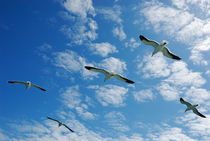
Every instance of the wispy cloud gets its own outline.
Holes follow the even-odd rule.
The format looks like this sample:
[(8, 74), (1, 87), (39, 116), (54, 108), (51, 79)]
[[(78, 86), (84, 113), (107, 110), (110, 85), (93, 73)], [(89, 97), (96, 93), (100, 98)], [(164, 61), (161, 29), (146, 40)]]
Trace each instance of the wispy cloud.
[(93, 5), (92, 0), (65, 0), (63, 3), (63, 5), (66, 9), (68, 11), (71, 13), (75, 14), (76, 15), (80, 16), (85, 19), (87, 18), (87, 14), (89, 14), (93, 16), (95, 15), (95, 11)]
[(97, 75), (96, 73), (93, 73), (85, 69), (84, 68), (85, 65), (91, 65), (91, 63), (85, 63), (87, 62), (85, 58), (80, 56), (75, 52), (70, 50), (66, 50), (62, 52), (58, 52), (54, 53), (54, 60), (53, 64), (58, 67), (62, 68), (67, 71), (70, 72), (77, 72), (81, 73), (82, 76), (86, 79), (90, 79)]
[(142, 90), (134, 92), (133, 93), (134, 99), (139, 102), (145, 102), (145, 101), (154, 99), (154, 95), (152, 91), (153, 90), (147, 89), (146, 90)]
[(143, 60), (139, 60), (138, 58), (138, 62), (139, 62), (137, 66), (138, 72), (143, 72), (144, 77), (147, 78), (154, 78), (165, 77), (169, 75), (170, 73), (169, 65), (168, 63), (161, 53), (159, 53), (152, 57), (150, 56), (144, 56)]
[(106, 58), (101, 61), (101, 63), (99, 63), (99, 67), (100, 66), (107, 69), (107, 70), (118, 73), (123, 73), (124, 71), (125, 69), (126, 71), (126, 63), (120, 59), (113, 57), (108, 57), (110, 58)]
[(127, 35), (125, 33), (123, 29), (123, 26), (121, 25), (119, 26), (118, 26), (114, 28), (113, 28), (112, 32), (114, 36), (119, 38), (119, 40), (124, 40), (125, 39)]
[(178, 141), (196, 141), (195, 139), (188, 137), (190, 136), (185, 135), (183, 130), (181, 128), (173, 127), (162, 127), (164, 128), (159, 131), (161, 132), (156, 133), (158, 132), (151, 134), (149, 134), (150, 139), (154, 141), (171, 141), (169, 140)]
[(67, 12), (65, 12), (65, 11), (61, 13), (61, 17), (63, 17), (63, 19), (70, 20), (72, 20), (72, 24), (70, 25), (67, 24), (62, 26), (60, 30), (62, 32), (70, 39), (70, 45), (74, 44), (78, 44), (80, 45), (86, 43), (88, 43), (96, 39), (98, 35), (97, 35), (96, 31), (98, 28), (98, 26), (95, 20), (93, 19), (96, 14), (94, 9), (92, 0), (84, 0), (86, 1), (80, 0), (64, 0), (62, 3), (63, 7), (65, 8)]
[(91, 50), (92, 50), (94, 54), (97, 54), (103, 57), (105, 57), (112, 53), (114, 53), (118, 52), (117, 48), (113, 45), (107, 42), (103, 42), (101, 43), (92, 43), (89, 45)]
[(140, 46), (140, 41), (136, 41), (134, 38), (130, 38), (130, 40), (126, 42), (125, 43), (125, 47), (131, 48), (131, 50), (132, 50)]
[(124, 101), (127, 93), (128, 91), (128, 89), (123, 87), (118, 86), (109, 84), (109, 85), (102, 86), (94, 85), (88, 87), (88, 88), (93, 89), (95, 89), (96, 97), (99, 102), (104, 106), (113, 105), (113, 106), (117, 106), (117, 107), (125, 105)]
[(113, 128), (113, 129), (124, 132), (129, 130), (129, 127), (124, 124), (124, 122), (126, 119), (124, 115), (120, 112), (113, 111), (108, 113), (105, 115), (106, 121), (104, 122), (109, 123), (107, 124)]
[(106, 20), (110, 20), (114, 22), (116, 22), (115, 28), (114, 26), (112, 32), (114, 36), (115, 38), (116, 36), (119, 40), (123, 40), (126, 39), (127, 36), (125, 32), (124, 33), (124, 28), (122, 23), (123, 21), (121, 17), (120, 17), (122, 13), (121, 8), (119, 5), (114, 5), (113, 8), (102, 8), (97, 10), (98, 13), (103, 15)]
[(79, 92), (79, 86), (77, 85), (78, 86), (73, 86), (66, 89), (62, 94), (61, 98), (61, 102), (67, 107), (71, 109), (75, 109), (76, 112), (84, 119), (86, 119), (91, 120), (96, 118), (96, 114), (92, 113), (88, 111), (88, 105), (82, 100), (81, 95)]
[(151, 27), (157, 32), (163, 32), (178, 41), (185, 43), (187, 45), (192, 46), (194, 46), (189, 48), (191, 52), (191, 54), (190, 59), (196, 64), (203, 65), (207, 65), (209, 61), (206, 61), (206, 59), (202, 54), (207, 51), (209, 51), (209, 47), (207, 46), (202, 49), (198, 49), (198, 47), (196, 47), (201, 45), (199, 44), (205, 44), (208, 42), (208, 38), (210, 34), (210, 22), (209, 18), (198, 14), (195, 9), (199, 9), (205, 13), (209, 13), (210, 12), (206, 12), (206, 7), (210, 7), (210, 3), (205, 0), (201, 2), (197, 1), (187, 1), (173, 0), (171, 4), (177, 6), (175, 7), (168, 5), (166, 5), (158, 1), (146, 2), (144, 7), (140, 11), (141, 14), (143, 14), (146, 21), (145, 26), (152, 25)]

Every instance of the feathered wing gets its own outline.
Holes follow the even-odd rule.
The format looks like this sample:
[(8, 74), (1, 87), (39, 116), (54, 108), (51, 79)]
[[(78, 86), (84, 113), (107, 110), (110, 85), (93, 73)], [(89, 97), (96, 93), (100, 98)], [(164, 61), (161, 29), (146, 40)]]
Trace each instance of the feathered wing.
[(164, 47), (162, 51), (163, 55), (170, 58), (178, 60), (181, 60), (181, 58), (170, 52), (168, 48)]
[(139, 37), (142, 42), (146, 45), (149, 45), (154, 47), (155, 49), (158, 45), (159, 47), (159, 43), (155, 42), (157, 41), (150, 40), (145, 37), (142, 35), (139, 36)]
[(26, 82), (20, 81), (8, 81), (8, 83), (17, 83), (22, 84), (26, 84)]
[(205, 116), (199, 112), (195, 107), (193, 110), (193, 114), (194, 113), (199, 116), (205, 118), (207, 117)]
[(109, 72), (103, 69), (93, 67), (89, 66), (85, 66), (86, 69), (91, 71), (103, 73), (104, 75), (108, 75), (109, 73)]
[(192, 104), (191, 104), (183, 99), (184, 98), (180, 98), (180, 102), (183, 104), (184, 104), (188, 107), (192, 106)]
[(43, 91), (45, 91), (47, 90), (43, 88), (34, 84), (31, 84), (31, 86), (35, 87)]
[(132, 84), (135, 83), (135, 82), (126, 78), (121, 76), (122, 75), (116, 74), (115, 73), (114, 77), (119, 80), (124, 82)]
[(69, 128), (66, 124), (63, 124), (63, 126), (64, 126), (72, 132), (75, 132), (73, 130)]
[(50, 117), (46, 117), (49, 119), (55, 121), (59, 123), (61, 123), (61, 122), (57, 120)]

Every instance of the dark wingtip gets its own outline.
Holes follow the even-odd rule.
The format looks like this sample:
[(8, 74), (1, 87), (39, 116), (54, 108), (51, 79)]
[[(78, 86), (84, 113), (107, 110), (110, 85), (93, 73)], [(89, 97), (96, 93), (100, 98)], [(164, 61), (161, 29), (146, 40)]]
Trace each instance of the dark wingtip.
[(8, 81), (8, 83), (15, 83), (12, 81)]
[(129, 80), (128, 80), (125, 82), (132, 84), (136, 82)]
[(87, 66), (84, 67), (88, 70), (89, 70), (93, 67)]
[(146, 40), (146, 38), (142, 35), (139, 36), (140, 40)]
[(173, 59), (180, 60), (181, 60), (181, 58), (177, 56), (173, 56)]

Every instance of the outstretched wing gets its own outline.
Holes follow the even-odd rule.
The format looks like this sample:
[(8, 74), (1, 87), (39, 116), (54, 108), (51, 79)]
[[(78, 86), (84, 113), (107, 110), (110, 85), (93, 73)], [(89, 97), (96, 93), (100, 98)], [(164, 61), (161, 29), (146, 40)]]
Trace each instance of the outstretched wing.
[(206, 118), (206, 116), (205, 116), (199, 112), (195, 107), (193, 110), (193, 111), (195, 114), (201, 117)]
[(159, 43), (155, 42), (157, 41), (150, 40), (145, 37), (142, 35), (139, 36), (139, 37), (142, 42), (146, 45), (149, 45), (154, 47), (155, 49), (158, 45), (159, 47)]
[(63, 126), (64, 126), (72, 132), (75, 132), (67, 126), (68, 125), (63, 124)]
[(103, 69), (93, 67), (89, 66), (85, 66), (86, 69), (91, 71), (103, 73), (104, 75), (108, 75), (109, 73), (109, 72)]
[(59, 123), (61, 122), (57, 120), (50, 117), (46, 117), (49, 119), (57, 122)]
[(126, 78), (121, 76), (122, 75), (116, 74), (113, 76), (119, 80), (123, 81), (124, 82), (132, 84), (135, 83), (135, 82)]
[(188, 102), (183, 99), (183, 98), (180, 98), (180, 102), (183, 104), (184, 104), (188, 107), (193, 106)]
[(17, 83), (22, 84), (26, 84), (26, 82), (20, 81), (8, 81), (8, 83)]
[(35, 87), (43, 91), (47, 91), (45, 89), (41, 87), (34, 84), (31, 84), (31, 86)]
[(177, 56), (170, 52), (168, 48), (164, 47), (162, 51), (163, 55), (170, 58), (178, 60), (181, 60), (181, 58)]

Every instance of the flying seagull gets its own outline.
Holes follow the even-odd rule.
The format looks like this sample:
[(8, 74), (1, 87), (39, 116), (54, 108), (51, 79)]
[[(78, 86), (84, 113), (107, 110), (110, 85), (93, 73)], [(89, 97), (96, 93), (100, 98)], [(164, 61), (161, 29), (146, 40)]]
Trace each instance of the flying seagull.
[(46, 117), (49, 119), (57, 122), (58, 123), (58, 127), (62, 126), (62, 125), (66, 127), (66, 128), (72, 132), (75, 132), (71, 129), (65, 124), (57, 120), (50, 117)]
[(108, 80), (112, 77), (116, 77), (115, 78), (124, 82), (132, 84), (135, 83), (135, 82), (128, 79), (124, 77), (123, 77), (120, 75), (113, 72), (109, 72), (103, 69), (93, 67), (89, 66), (85, 66), (86, 69), (89, 70), (96, 72), (99, 72), (104, 74), (105, 76), (104, 81)]
[(153, 50), (152, 56), (157, 53), (161, 51), (163, 54), (165, 56), (169, 58), (175, 59), (177, 60), (181, 60), (181, 58), (170, 52), (168, 48), (165, 46), (168, 42), (167, 41), (163, 41), (161, 44), (156, 42), (157, 41), (150, 40), (141, 35), (139, 37), (142, 42), (146, 45), (149, 45), (154, 47), (154, 52)]
[(198, 104), (194, 105), (193, 105), (186, 101), (182, 98), (180, 98), (180, 101), (181, 103), (186, 105), (187, 106), (187, 110), (186, 108), (185, 112), (189, 110), (190, 110), (194, 111), (192, 112), (199, 116), (205, 118), (207, 118), (199, 112), (196, 107), (198, 106)]
[(33, 86), (34, 87), (39, 89), (43, 91), (47, 91), (43, 88), (41, 88), (41, 87), (31, 83), (30, 81), (22, 82), (24, 81), (8, 81), (8, 83), (16, 83), (23, 84), (27, 87), (25, 88), (29, 88)]

